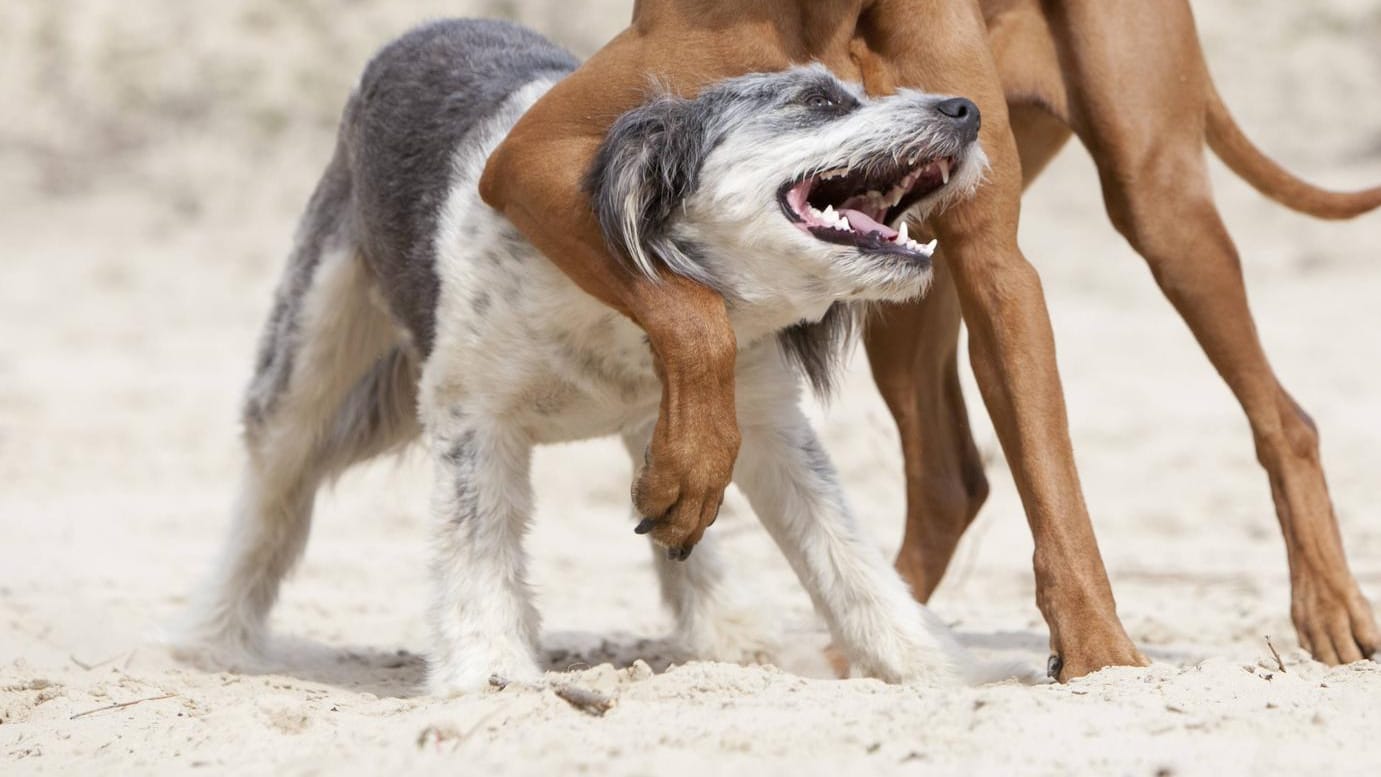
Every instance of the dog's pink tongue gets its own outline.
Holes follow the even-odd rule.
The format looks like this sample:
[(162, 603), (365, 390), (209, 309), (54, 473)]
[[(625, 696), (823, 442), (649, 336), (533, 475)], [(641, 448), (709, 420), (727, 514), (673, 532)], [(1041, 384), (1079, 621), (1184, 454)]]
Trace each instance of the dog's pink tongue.
[(848, 221), (853, 230), (864, 236), (872, 232), (880, 232), (885, 239), (892, 240), (899, 235), (896, 231), (874, 220), (869, 216), (859, 211), (845, 208), (838, 212)]

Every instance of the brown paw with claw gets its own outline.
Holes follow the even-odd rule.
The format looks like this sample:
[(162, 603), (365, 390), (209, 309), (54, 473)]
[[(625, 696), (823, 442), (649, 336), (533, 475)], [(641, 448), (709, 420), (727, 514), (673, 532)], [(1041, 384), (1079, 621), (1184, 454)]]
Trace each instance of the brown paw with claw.
[(1052, 652), (1047, 663), (1047, 675), (1057, 681), (1063, 683), (1099, 670), (1114, 666), (1128, 666), (1143, 667), (1149, 665), (1149, 661), (1119, 629), (1116, 634), (1097, 637), (1085, 634), (1077, 645), (1061, 646), (1052, 640)]
[(632, 496), (635, 509), (643, 518), (635, 529), (635, 533), (648, 535), (659, 545), (667, 549), (668, 559), (679, 560), (687, 559), (705, 531), (717, 518), (725, 490), (730, 482), (739, 443), (738, 431), (734, 429), (711, 437), (701, 434), (700, 445), (691, 448), (684, 440), (678, 446), (660, 445), (657, 433), (633, 485)]
[(1316, 660), (1332, 665), (1377, 657), (1381, 649), (1381, 633), (1369, 603), (1353, 580), (1325, 581), (1316, 576), (1300, 578), (1293, 586), (1291, 614), (1300, 643)]

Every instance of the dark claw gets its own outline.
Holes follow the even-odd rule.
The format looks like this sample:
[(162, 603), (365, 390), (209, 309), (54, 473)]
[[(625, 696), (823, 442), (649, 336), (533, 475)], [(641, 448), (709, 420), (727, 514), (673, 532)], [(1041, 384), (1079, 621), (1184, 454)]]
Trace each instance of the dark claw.
[(1060, 672), (1063, 666), (1062, 658), (1058, 654), (1053, 654), (1049, 656), (1047, 664), (1047, 676), (1053, 679), (1057, 679)]
[(655, 519), (649, 518), (643, 518), (634, 530), (636, 534), (643, 535), (649, 533), (654, 528), (656, 523)]

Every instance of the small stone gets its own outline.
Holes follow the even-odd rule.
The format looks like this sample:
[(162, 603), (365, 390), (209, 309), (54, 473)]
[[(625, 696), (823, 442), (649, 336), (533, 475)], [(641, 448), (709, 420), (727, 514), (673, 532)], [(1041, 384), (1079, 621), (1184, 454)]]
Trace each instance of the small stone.
[(639, 658), (634, 661), (626, 670), (628, 678), (633, 681), (642, 681), (652, 678), (655, 674), (650, 666), (643, 659)]

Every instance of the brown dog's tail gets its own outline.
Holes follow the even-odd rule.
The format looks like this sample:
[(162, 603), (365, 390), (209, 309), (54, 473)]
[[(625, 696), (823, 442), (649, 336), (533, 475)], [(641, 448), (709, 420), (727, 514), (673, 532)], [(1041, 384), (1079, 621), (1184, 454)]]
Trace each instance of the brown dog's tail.
[(1207, 131), (1208, 144), (1230, 169), (1264, 195), (1291, 209), (1323, 219), (1347, 219), (1381, 207), (1381, 187), (1351, 192), (1333, 192), (1313, 185), (1296, 176), (1268, 157), (1250, 141), (1234, 120), (1214, 86), (1210, 83), (1208, 90)]

